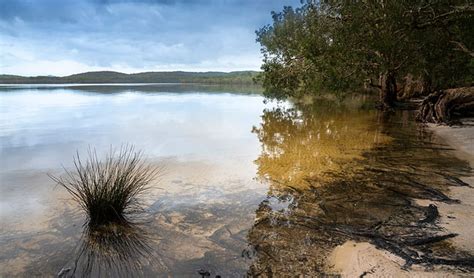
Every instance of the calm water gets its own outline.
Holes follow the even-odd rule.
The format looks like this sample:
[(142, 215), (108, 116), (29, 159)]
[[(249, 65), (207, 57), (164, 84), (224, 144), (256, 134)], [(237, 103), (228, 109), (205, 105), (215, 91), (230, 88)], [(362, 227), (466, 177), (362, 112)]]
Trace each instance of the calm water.
[[(211, 86), (186, 86), (169, 84), (138, 86), (30, 86), (0, 87), (1, 192), (0, 197), (0, 276), (53, 276), (59, 273), (69, 278), (75, 266), (76, 275), (109, 276), (144, 276), (169, 275), (199, 277), (198, 270), (208, 271), (214, 276), (269, 276), (282, 273), (315, 275), (325, 273), (325, 259), (334, 247), (348, 240), (368, 241), (390, 251), (397, 247), (399, 255), (414, 263), (433, 263), (441, 257), (455, 260), (466, 257), (462, 250), (406, 243), (423, 238), (434, 238), (440, 230), (436, 223), (428, 219), (430, 207), (416, 205), (412, 198), (443, 202), (456, 202), (448, 197), (449, 186), (460, 186), (456, 179), (469, 174), (469, 164), (455, 158), (448, 148), (412, 122), (408, 112), (386, 117), (368, 108), (366, 97), (350, 96), (341, 103), (335, 100), (320, 100), (304, 104), (266, 103), (256, 88), (230, 88)], [(131, 144), (144, 152), (149, 163), (160, 165), (165, 170), (146, 199), (149, 218), (144, 224), (108, 237), (88, 233), (83, 226), (84, 217), (67, 194), (50, 180), (47, 174), (61, 175), (63, 167), (70, 168), (74, 152), (85, 153), (90, 146), (103, 155), (110, 147)], [(425, 261), (417, 261), (412, 252), (430, 251)]]

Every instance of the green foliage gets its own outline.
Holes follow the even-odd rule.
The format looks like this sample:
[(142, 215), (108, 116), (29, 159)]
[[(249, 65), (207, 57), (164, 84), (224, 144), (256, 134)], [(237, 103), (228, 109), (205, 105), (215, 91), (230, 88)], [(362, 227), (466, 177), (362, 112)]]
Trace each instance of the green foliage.
[[(264, 56), (264, 63), (262, 66), (263, 74), (259, 77), (266, 90), (266, 95), (277, 98), (285, 98), (289, 96), (299, 96), (305, 94), (309, 91), (317, 91), (328, 77), (323, 74), (328, 72), (323, 70), (329, 61), (325, 61), (321, 60), (323, 52), (329, 54), (331, 30), (334, 28), (329, 21), (324, 19), (321, 15), (321, 11), (316, 8), (312, 5), (307, 4), (296, 10), (290, 7), (285, 7), (281, 13), (272, 13), (273, 21), (273, 25), (267, 25), (257, 31), (257, 40), (262, 46), (262, 52)], [(320, 34), (318, 37), (311, 34)]]
[(323, 90), (344, 91), (359, 89), (367, 85), (371, 85), (389, 93), (396, 93), (396, 82), (400, 82), (407, 74), (423, 77), (424, 81), (435, 89), (472, 84), (473, 63), (474, 31), (473, 16), (474, 9), (468, 0), (400, 0), (355, 1), (333, 0), (320, 1), (307, 0), (298, 8), (285, 7), (281, 13), (272, 12), (273, 23), (255, 31), (264, 57), (263, 72), (259, 77), (266, 91), (266, 95), (273, 98), (299, 97), (303, 94), (315, 94)]

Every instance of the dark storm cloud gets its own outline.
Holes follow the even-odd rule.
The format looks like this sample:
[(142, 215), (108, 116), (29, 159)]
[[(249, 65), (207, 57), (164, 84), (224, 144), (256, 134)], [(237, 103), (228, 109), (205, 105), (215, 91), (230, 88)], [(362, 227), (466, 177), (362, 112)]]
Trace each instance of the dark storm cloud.
[(298, 5), (300, 0), (223, 0), (219, 1), (189, 0), (139, 0), (135, 1), (115, 0), (0, 0), (0, 73), (31, 74), (67, 74), (79, 71), (105, 69), (128, 71), (159, 70), (227, 70), (258, 69), (260, 62), (259, 47), (255, 42), (254, 30), (271, 21), (270, 10), (281, 10), (284, 5)]

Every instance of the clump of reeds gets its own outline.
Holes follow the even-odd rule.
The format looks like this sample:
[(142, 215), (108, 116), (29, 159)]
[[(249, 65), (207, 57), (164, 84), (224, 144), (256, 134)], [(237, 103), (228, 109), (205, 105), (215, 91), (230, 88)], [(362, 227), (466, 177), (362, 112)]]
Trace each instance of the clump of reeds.
[(85, 161), (80, 158), (78, 151), (74, 159), (74, 171), (66, 170), (66, 175), (59, 177), (52, 177), (52, 179), (67, 190), (79, 204), (87, 214), (89, 226), (95, 226), (113, 223), (119, 224), (129, 222), (131, 215), (140, 213), (142, 210), (142, 205), (139, 197), (149, 189), (150, 182), (156, 178), (158, 173), (158, 168), (145, 163), (143, 159), (142, 152), (135, 150), (133, 146), (122, 146), (118, 151), (111, 148), (110, 152), (106, 156), (104, 160), (100, 161), (95, 150), (89, 149), (88, 156)]

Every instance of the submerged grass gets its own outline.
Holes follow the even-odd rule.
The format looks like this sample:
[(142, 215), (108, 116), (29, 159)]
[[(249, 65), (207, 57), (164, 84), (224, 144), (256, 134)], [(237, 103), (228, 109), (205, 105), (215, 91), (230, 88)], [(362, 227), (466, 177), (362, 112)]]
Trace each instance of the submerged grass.
[(137, 152), (133, 146), (122, 146), (118, 151), (112, 148), (103, 161), (100, 161), (95, 150), (89, 149), (87, 158), (84, 161), (77, 152), (74, 158), (74, 168), (72, 171), (65, 169), (66, 175), (59, 177), (50, 176), (52, 179), (69, 192), (87, 214), (89, 226), (98, 226), (113, 223), (117, 224), (131, 222), (130, 216), (139, 214), (144, 210), (139, 198), (149, 189), (150, 183), (158, 176), (158, 168), (145, 163), (141, 150)]

